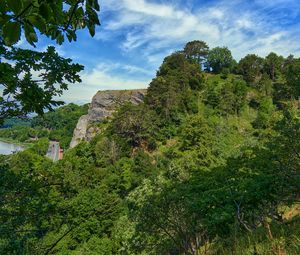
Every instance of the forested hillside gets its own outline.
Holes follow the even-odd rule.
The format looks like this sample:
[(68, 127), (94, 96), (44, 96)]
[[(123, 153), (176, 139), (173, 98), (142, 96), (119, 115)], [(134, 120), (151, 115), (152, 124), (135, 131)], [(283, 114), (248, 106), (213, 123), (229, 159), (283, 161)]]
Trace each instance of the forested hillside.
[[(101, 132), (89, 143), (83, 142), (66, 152), (63, 160), (54, 163), (32, 150), (1, 157), (0, 170), (0, 219), (4, 224), (0, 224), (0, 254), (57, 254), (84, 255), (135, 254), (152, 255), (250, 254), (300, 254), (300, 115), (299, 108), (300, 86), (300, 58), (284, 57), (271, 53), (264, 58), (251, 54), (244, 57), (238, 62), (234, 60), (229, 49), (224, 47), (209, 48), (205, 41), (188, 42), (183, 49), (166, 57), (149, 86), (144, 103), (137, 105), (123, 104), (110, 119), (101, 123)], [(37, 118), (34, 125), (50, 129), (60, 129), (59, 125), (68, 121), (65, 114), (53, 116), (50, 112), (42, 119)], [(64, 132), (70, 131), (67, 125)]]

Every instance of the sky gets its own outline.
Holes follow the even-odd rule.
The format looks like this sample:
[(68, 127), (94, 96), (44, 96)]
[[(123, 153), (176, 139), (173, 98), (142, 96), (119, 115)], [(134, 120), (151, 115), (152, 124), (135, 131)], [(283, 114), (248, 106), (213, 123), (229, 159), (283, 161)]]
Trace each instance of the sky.
[[(98, 90), (146, 88), (156, 73), (164, 58), (176, 50), (181, 50), (188, 41), (195, 40), (202, 40), (208, 43), (209, 47), (226, 46), (232, 51), (233, 57), (237, 60), (250, 53), (256, 54), (263, 57), (272, 51), (284, 56), (292, 54), (299, 58), (300, 54), (300, 0), (294, 0), (160, 0), (99, 0), (101, 7), (99, 14), (101, 25), (96, 30), (96, 34), (92, 39), (86, 30), (78, 32), (78, 40), (72, 43), (66, 42), (61, 46), (57, 46), (57, 51), (64, 57), (72, 58), (75, 62), (85, 65), (85, 70), (81, 73), (82, 83), (74, 85), (70, 85), (69, 90), (64, 93), (61, 99), (67, 102), (83, 103), (90, 102), (91, 98)], [(55, 43), (46, 38), (41, 37), (36, 50), (43, 50), (49, 45), (55, 45)], [(24, 38), (18, 45), (27, 47)]]

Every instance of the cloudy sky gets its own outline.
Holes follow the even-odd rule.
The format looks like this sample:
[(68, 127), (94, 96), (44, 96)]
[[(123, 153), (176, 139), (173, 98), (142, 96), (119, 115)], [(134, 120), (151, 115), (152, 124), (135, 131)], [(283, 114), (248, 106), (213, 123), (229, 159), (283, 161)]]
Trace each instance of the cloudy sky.
[[(272, 51), (286, 56), (290, 54), (300, 57), (300, 0), (295, 0), (169, 0), (100, 0), (101, 10), (99, 14), (102, 25), (98, 27), (95, 37), (91, 38), (87, 32), (80, 32), (76, 43), (65, 43), (57, 49), (65, 57), (69, 57), (86, 66), (82, 76), (82, 84), (72, 85), (63, 97), (64, 101), (81, 103), (90, 101), (91, 97), (99, 90), (112, 89), (122, 89), (145, 88), (154, 76), (164, 57), (174, 51), (182, 49), (186, 42), (197, 39), (206, 41), (211, 48), (218, 46), (228, 46), (236, 60), (249, 53), (253, 53), (263, 56)], [(52, 43), (48, 39), (41, 39), (38, 45), (38, 49), (42, 49)]]

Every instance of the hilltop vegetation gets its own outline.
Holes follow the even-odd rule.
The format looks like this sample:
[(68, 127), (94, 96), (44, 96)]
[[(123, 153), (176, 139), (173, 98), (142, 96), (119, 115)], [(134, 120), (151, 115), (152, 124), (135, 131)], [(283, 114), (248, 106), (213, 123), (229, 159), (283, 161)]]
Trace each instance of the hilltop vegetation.
[[(178, 255), (227, 254), (300, 254), (300, 239), (299, 199), (300, 193), (300, 121), (299, 116), (300, 60), (291, 56), (287, 58), (271, 53), (264, 58), (248, 54), (237, 63), (233, 58), (229, 49), (218, 47), (210, 50), (206, 43), (198, 40), (187, 44), (183, 51), (176, 52), (166, 57), (149, 86), (145, 102), (139, 105), (123, 104), (110, 120), (100, 123), (102, 132), (89, 143), (84, 142), (66, 152), (63, 160), (53, 163), (33, 151), (26, 151), (1, 159), (0, 192), (1, 196), (0, 219), (4, 224), (0, 224), (0, 253), (7, 254), (152, 254)], [(50, 125), (57, 123), (50, 118)], [(43, 120), (40, 125), (49, 125)]]

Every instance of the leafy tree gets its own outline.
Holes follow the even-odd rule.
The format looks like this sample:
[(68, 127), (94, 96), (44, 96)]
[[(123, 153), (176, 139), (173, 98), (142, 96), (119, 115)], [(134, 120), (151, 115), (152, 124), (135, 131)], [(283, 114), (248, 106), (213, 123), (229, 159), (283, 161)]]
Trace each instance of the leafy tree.
[(262, 74), (263, 66), (263, 59), (254, 54), (249, 54), (243, 58), (239, 61), (238, 66), (239, 73), (243, 75), (245, 81), (250, 84), (256, 84), (260, 79)]
[(243, 80), (236, 78), (229, 78), (224, 81), (219, 79), (215, 79), (207, 84), (207, 87), (205, 93), (205, 99), (204, 97), (205, 104), (210, 106), (214, 109), (221, 114), (226, 116), (229, 114), (239, 114), (243, 107), (247, 104), (246, 97), (248, 89), (246, 84)]
[(233, 63), (233, 58), (230, 50), (226, 47), (217, 47), (210, 50), (207, 59), (207, 68), (208, 70), (212, 70), (215, 73), (220, 73), (223, 69), (227, 68), (231, 70)]
[(220, 93), (220, 100), (218, 108), (219, 108), (221, 112), (225, 115), (230, 114), (239, 114), (242, 109), (246, 104), (247, 87), (245, 82), (243, 80), (235, 79), (236, 80), (227, 81), (222, 87)]
[(291, 61), (291, 62), (286, 68), (286, 75), (287, 85), (291, 92), (291, 98), (299, 98), (300, 96), (300, 59), (295, 59)]
[(187, 58), (196, 60), (199, 65), (202, 65), (203, 63), (206, 59), (209, 52), (209, 48), (207, 44), (203, 41), (195, 40), (190, 42), (189, 42), (185, 45), (184, 50), (184, 52)]
[(189, 202), (189, 194), (182, 191), (177, 193), (168, 182), (162, 178), (153, 182), (146, 180), (140, 188), (131, 193), (128, 199), (131, 210), (131, 216), (137, 222), (136, 231), (134, 237), (135, 243), (132, 244), (135, 254), (143, 254), (144, 251), (147, 254), (166, 254), (170, 253), (181, 254), (194, 254), (206, 240), (205, 229), (201, 227), (202, 218), (195, 214)]
[(264, 61), (264, 71), (269, 75), (270, 79), (274, 81), (276, 77), (277, 78), (278, 78), (283, 68), (284, 59), (282, 56), (278, 56), (276, 53), (272, 52), (271, 53), (267, 55)]
[[(54, 100), (53, 97), (62, 95), (63, 91), (68, 89), (68, 83), (80, 82), (81, 80), (78, 73), (84, 68), (78, 64), (73, 64), (71, 59), (66, 59), (58, 55), (54, 47), (48, 47), (46, 52), (35, 52), (30, 50), (18, 49), (14, 48), (10, 49), (0, 46), (0, 55), (1, 59), (6, 61), (0, 63), (0, 84), (4, 87), (3, 94), (0, 98), (0, 120), (2, 123), (5, 118), (9, 117), (26, 115), (27, 113), (34, 112), (42, 115), (45, 110), (51, 110), (55, 107), (64, 103), (61, 101)], [(33, 72), (38, 73), (36, 78)], [(11, 65), (8, 61), (15, 62)]]
[(147, 106), (141, 106), (143, 105), (136, 106), (131, 104), (127, 104), (122, 107), (119, 110), (116, 114), (111, 124), (111, 131), (115, 134), (126, 140), (130, 146), (135, 147), (145, 146), (150, 149), (149, 146), (149, 142), (151, 137), (155, 137), (156, 131), (157, 126), (155, 125), (156, 119), (155, 113), (148, 109)]
[(97, 12), (100, 8), (97, 0), (73, 0), (69, 1), (65, 0), (48, 1), (44, 0), (3, 0), (0, 4), (0, 33), (6, 45), (12, 45), (17, 43), (21, 37), (21, 31), (24, 31), (25, 37), (28, 42), (33, 46), (38, 41), (37, 30), (41, 33), (54, 40), (59, 44), (63, 43), (66, 35), (70, 42), (72, 41), (76, 41), (76, 31), (87, 27), (91, 35), (94, 36), (95, 32), (95, 25), (100, 25)]
[(264, 73), (262, 76), (262, 77), (259, 82), (256, 86), (257, 90), (263, 94), (265, 96), (272, 96), (273, 92), (273, 83), (268, 74)]
[(258, 108), (258, 112), (257, 117), (255, 120), (253, 124), (255, 128), (265, 128), (269, 127), (271, 123), (274, 118), (273, 114), (275, 110), (275, 106), (273, 105), (272, 98), (268, 97), (266, 97), (261, 100)]
[(31, 249), (32, 244), (36, 238), (42, 238), (45, 234), (49, 226), (49, 219), (53, 214), (53, 203), (55, 200), (50, 201), (47, 179), (47, 169), (49, 169), (49, 162), (42, 157), (33, 154), (27, 151), (14, 155), (11, 160), (1, 161), (1, 182), (0, 195), (1, 199), (0, 212), (0, 221), (2, 222), (0, 232), (0, 253), (7, 254), (32, 254)]
[(184, 97), (191, 91), (200, 91), (203, 87), (204, 80), (199, 68), (198, 64), (188, 61), (183, 54), (177, 52), (165, 58), (163, 63), (157, 73), (157, 77), (150, 83), (147, 95), (144, 102), (157, 112), (159, 116), (167, 122), (178, 122), (180, 118), (180, 114), (188, 111), (187, 107), (190, 108), (186, 100), (191, 100)]

